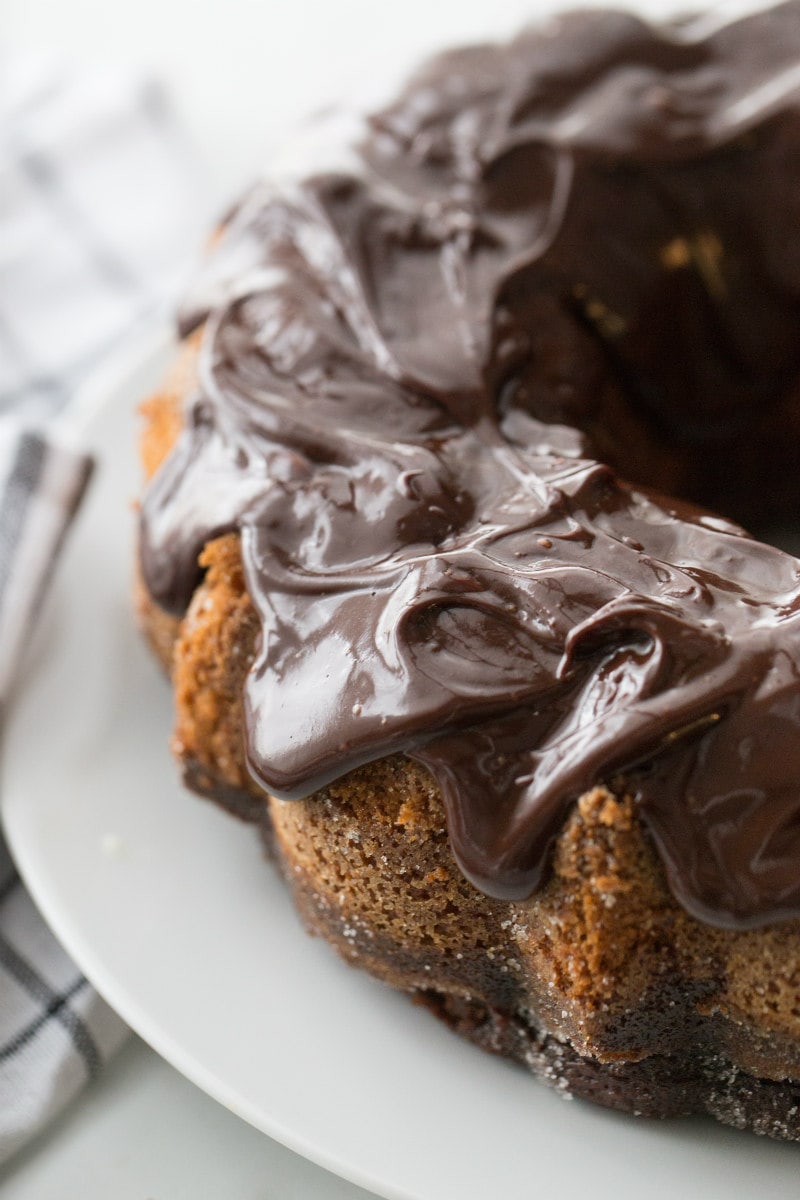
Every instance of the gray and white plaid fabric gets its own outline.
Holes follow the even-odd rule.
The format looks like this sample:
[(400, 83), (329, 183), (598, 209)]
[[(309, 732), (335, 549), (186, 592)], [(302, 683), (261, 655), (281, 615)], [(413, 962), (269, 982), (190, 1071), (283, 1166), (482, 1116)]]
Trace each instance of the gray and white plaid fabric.
[[(65, 63), (53, 56), (0, 54), (0, 708), (8, 703), (35, 615), (59, 550), (92, 471), (87, 457), (60, 440), (69, 429), (69, 404), (83, 382), (118, 345), (163, 318), (196, 245), (209, 208), (196, 200), (205, 193), (196, 163), (158, 88), (132, 74)], [(8, 1157), (67, 1103), (125, 1038), (126, 1028), (82, 976), (52, 936), (33, 905), (0, 836), (0, 1161)]]

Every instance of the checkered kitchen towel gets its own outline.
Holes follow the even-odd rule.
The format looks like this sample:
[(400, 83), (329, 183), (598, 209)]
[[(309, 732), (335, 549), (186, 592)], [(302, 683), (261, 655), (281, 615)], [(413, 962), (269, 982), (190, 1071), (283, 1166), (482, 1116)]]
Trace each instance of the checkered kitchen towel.
[[(200, 236), (199, 223), (207, 216), (196, 197), (207, 194), (192, 156), (158, 89), (128, 73), (66, 64), (53, 56), (0, 53), (0, 707), (13, 702), (10, 687), (25, 668), (20, 658), (52, 566), (91, 473), (87, 457), (65, 444), (71, 398), (101, 361), (135, 332), (163, 318)], [(92, 1077), (125, 1037), (125, 1026), (87, 983), (47, 929), (26, 892), (0, 836), (0, 1162), (34, 1134)]]

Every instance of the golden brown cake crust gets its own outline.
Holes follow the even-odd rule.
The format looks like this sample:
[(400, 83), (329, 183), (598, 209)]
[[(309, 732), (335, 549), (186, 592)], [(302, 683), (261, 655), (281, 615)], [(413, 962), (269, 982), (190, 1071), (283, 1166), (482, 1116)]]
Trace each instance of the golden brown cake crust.
[[(752, 931), (717, 930), (693, 919), (672, 899), (658, 858), (628, 796), (601, 786), (580, 797), (556, 845), (551, 879), (541, 892), (523, 903), (494, 901), (464, 880), (453, 859), (438, 791), (425, 769), (399, 755), (361, 768), (304, 801), (282, 802), (263, 795), (246, 770), (241, 689), (258, 645), (258, 623), (244, 583), (237, 535), (230, 534), (208, 544), (201, 560), (205, 575), (182, 622), (163, 614), (139, 585), (138, 610), (143, 629), (172, 676), (177, 710), (173, 748), (192, 787), (261, 825), (309, 930), (324, 937), (349, 961), (413, 995), (459, 1032), (496, 1052), (515, 1058), (559, 1088), (629, 1111), (661, 1116), (706, 1109), (721, 1120), (775, 1136), (800, 1138), (800, 922)], [(191, 348), (179, 364), (179, 379), (143, 406), (145, 471), (153, 472), (179, 433), (179, 395), (192, 379)]]

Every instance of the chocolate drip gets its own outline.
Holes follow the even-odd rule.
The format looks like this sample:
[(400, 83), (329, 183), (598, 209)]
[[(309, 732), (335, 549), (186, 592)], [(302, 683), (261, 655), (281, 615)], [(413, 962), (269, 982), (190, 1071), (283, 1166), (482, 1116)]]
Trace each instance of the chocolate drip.
[(197, 554), (208, 537), (239, 529), (248, 590), (263, 624), (260, 652), (247, 683), (248, 757), (254, 777), (279, 797), (303, 796), (357, 765), (401, 750), (427, 764), (442, 788), (455, 855), (468, 877), (493, 896), (524, 897), (539, 886), (569, 803), (595, 783), (619, 781), (635, 794), (678, 899), (701, 920), (740, 928), (800, 915), (800, 564), (691, 503), (666, 499), (657, 488), (757, 515), (795, 494), (800, 418), (800, 3), (793, 1), (698, 40), (684, 28), (653, 29), (628, 14), (578, 14), (502, 46), (481, 46), (445, 55), (428, 66), (389, 109), (369, 119), (352, 167), (254, 191), (231, 220), (183, 327), (205, 323), (199, 381), (178, 446), (149, 489), (142, 515), (142, 562), (147, 585), (163, 607), (180, 614), (198, 581)]

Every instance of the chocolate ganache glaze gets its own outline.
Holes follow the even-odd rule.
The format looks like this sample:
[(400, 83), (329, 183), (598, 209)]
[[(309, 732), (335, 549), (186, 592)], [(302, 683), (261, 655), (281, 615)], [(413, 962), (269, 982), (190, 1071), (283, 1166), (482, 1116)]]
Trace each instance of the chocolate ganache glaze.
[[(572, 14), (503, 45), (480, 45), (433, 60), (390, 107), (367, 120), (347, 167), (256, 188), (229, 221), (183, 330), (203, 323), (199, 386), (176, 448), (151, 485), (142, 512), (142, 560), (146, 584), (164, 609), (181, 614), (199, 580), (198, 553), (208, 538), (238, 529), (248, 590), (263, 625), (259, 653), (245, 686), (249, 765), (256, 780), (278, 797), (302, 797), (358, 765), (400, 750), (427, 765), (441, 786), (454, 852), (467, 877), (492, 896), (522, 899), (538, 887), (569, 804), (599, 781), (630, 790), (662, 857), (672, 891), (689, 912), (711, 923), (740, 928), (800, 915), (800, 563), (692, 502), (763, 512), (797, 486), (800, 401), (800, 3), (793, 2), (702, 36), (693, 24), (655, 29), (621, 12)], [(664, 498), (667, 486), (694, 502)]]

